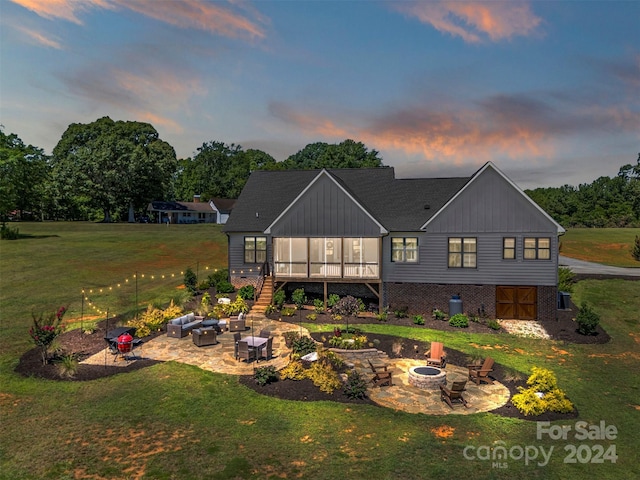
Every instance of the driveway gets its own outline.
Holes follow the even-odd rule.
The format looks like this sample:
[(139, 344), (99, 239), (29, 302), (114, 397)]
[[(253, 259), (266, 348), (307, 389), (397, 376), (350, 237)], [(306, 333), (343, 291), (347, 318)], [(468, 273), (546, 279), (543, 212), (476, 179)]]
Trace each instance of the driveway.
[(592, 274), (616, 276), (625, 277), (623, 276), (640, 277), (640, 263), (638, 268), (627, 268), (610, 266), (571, 258), (563, 256), (559, 256), (559, 266), (564, 267), (568, 267), (573, 273), (580, 274)]

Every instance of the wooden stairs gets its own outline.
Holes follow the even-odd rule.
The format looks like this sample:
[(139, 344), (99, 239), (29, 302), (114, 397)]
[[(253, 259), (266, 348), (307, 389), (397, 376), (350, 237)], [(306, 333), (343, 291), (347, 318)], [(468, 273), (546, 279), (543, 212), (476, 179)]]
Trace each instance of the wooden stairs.
[(273, 278), (274, 277), (270, 276), (265, 277), (262, 289), (260, 295), (252, 307), (250, 313), (263, 314), (263, 316), (268, 305), (272, 304), (273, 294)]

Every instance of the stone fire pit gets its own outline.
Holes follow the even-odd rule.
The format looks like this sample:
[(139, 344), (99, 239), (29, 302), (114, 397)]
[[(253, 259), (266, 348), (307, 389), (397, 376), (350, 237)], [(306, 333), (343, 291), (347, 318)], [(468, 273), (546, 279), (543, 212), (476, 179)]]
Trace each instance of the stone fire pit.
[(415, 387), (423, 389), (438, 389), (442, 384), (442, 386), (446, 385), (446, 372), (443, 370), (435, 367), (427, 366), (414, 366), (409, 369), (408, 378), (409, 384)]

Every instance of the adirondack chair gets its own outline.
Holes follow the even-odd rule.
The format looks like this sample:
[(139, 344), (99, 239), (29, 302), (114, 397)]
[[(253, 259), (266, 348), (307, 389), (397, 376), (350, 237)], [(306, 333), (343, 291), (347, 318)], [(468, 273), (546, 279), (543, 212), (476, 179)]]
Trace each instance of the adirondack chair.
[(444, 351), (444, 347), (442, 342), (431, 342), (431, 346), (429, 350), (424, 354), (427, 358), (427, 365), (442, 368), (446, 367), (446, 355)]
[(467, 401), (463, 398), (462, 393), (465, 389), (467, 381), (456, 381), (452, 383), (451, 388), (446, 388), (448, 387), (440, 385), (441, 395), (441, 400), (444, 401), (453, 409), (453, 403), (462, 403), (467, 409), (468, 407)]
[(386, 385), (391, 386), (393, 385), (392, 380), (392, 372), (388, 370), (388, 365), (375, 365), (369, 360), (367, 360), (374, 375), (371, 381), (374, 387)]
[(478, 385), (479, 385), (483, 382), (489, 384), (494, 384), (493, 379), (489, 378), (489, 373), (493, 371), (494, 360), (490, 357), (487, 357), (484, 361), (482, 365), (475, 364), (467, 366), (469, 370), (469, 379)]

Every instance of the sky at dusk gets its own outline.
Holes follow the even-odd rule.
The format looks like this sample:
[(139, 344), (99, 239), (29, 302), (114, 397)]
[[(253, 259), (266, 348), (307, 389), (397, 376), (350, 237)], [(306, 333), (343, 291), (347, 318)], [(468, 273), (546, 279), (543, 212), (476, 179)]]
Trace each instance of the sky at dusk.
[(350, 138), (378, 151), (385, 165), (394, 166), (397, 177), (469, 176), (489, 159), (522, 188), (587, 184), (601, 176), (615, 176), (622, 165), (637, 162), (640, 141), (640, 1), (337, 1), (73, 0), (0, 0), (0, 121), (6, 134), (15, 133), (25, 142), (51, 152), (70, 123), (90, 123), (102, 117), (151, 123), (182, 159), (193, 155), (204, 142), (217, 141), (263, 150), (280, 162), (313, 142), (337, 143)]

